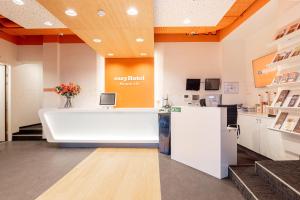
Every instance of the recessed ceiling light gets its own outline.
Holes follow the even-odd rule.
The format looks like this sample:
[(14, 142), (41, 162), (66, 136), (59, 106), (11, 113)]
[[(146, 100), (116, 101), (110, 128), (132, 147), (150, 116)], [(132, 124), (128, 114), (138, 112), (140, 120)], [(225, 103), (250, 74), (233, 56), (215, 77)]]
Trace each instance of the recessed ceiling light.
[(110, 57), (114, 56), (114, 53), (108, 53), (107, 55)]
[(53, 23), (49, 21), (45, 21), (44, 24), (44, 25), (49, 26), (53, 26)]
[(25, 4), (23, 0), (13, 0), (11, 1), (17, 5), (24, 5)]
[(127, 9), (127, 14), (133, 16), (134, 16), (138, 14), (138, 10), (134, 7), (131, 7)]
[(103, 41), (101, 39), (95, 38), (92, 40), (96, 43), (101, 43)]
[(102, 17), (106, 15), (106, 12), (104, 10), (100, 9), (97, 13), (98, 16)]
[(184, 19), (183, 23), (186, 24), (190, 24), (191, 22), (192, 21), (188, 18)]
[(67, 9), (66, 11), (65, 9), (65, 14), (69, 16), (77, 16), (78, 15), (76, 11), (73, 9)]
[(147, 53), (142, 53), (144, 52), (140, 53), (140, 56), (147, 56)]
[(142, 38), (136, 38), (136, 42), (140, 42), (138, 43), (144, 42), (144, 39)]

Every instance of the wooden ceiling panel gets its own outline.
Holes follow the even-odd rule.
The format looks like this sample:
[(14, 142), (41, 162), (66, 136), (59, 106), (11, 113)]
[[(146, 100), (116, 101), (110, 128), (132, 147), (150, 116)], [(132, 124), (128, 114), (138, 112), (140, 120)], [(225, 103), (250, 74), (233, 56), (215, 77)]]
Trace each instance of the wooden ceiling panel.
[[(99, 53), (105, 57), (108, 53), (114, 53), (116, 57), (140, 57), (140, 51), (147, 52), (149, 56), (153, 56), (154, 48), (154, 36), (153, 25), (154, 21), (153, 12), (153, 0), (87, 0), (83, 1), (73, 0), (37, 0), (39, 2), (84, 41)], [(137, 8), (140, 13), (136, 16), (128, 16), (126, 10), (132, 6)], [(75, 17), (71, 17), (64, 14), (65, 10), (71, 8), (76, 10), (79, 15)], [(103, 9), (106, 13), (105, 17), (100, 17), (96, 14), (99, 9)], [(146, 41), (142, 43), (137, 43), (135, 39), (142, 36)], [(100, 43), (94, 43), (92, 38), (99, 38), (103, 41)]]

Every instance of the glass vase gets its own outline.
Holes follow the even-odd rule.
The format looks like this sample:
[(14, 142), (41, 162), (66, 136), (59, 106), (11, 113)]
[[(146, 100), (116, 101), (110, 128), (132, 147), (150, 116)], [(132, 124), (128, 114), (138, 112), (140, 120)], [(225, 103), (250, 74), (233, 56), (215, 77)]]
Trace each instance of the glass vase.
[(64, 107), (65, 108), (71, 108), (72, 106), (72, 104), (71, 97), (66, 97), (66, 101)]

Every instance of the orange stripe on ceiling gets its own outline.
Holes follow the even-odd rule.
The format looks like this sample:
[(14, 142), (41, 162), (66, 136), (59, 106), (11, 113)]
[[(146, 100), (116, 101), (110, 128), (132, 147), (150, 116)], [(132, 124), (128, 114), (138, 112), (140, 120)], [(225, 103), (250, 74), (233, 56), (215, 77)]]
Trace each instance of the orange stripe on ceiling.
[(270, 1), (271, 0), (256, 0), (239, 18), (231, 24), (223, 29), (222, 29), (219, 31), (218, 32), (219, 38), (220, 36), (220, 41), (221, 41), (227, 36), (244, 22), (248, 19), (260, 9)]
[(18, 36), (17, 39), (18, 37), (17, 41), (17, 45), (42, 45), (43, 43), (43, 36)]
[(0, 32), (0, 38), (1, 38), (12, 43), (17, 44), (17, 37), (10, 35), (1, 31)]
[(65, 35), (62, 37), (60, 37), (60, 43), (86, 43), (78, 37), (79, 36), (73, 35)]
[(56, 89), (54, 88), (44, 88), (43, 91), (46, 92), (56, 92)]
[(42, 42), (47, 43), (83, 43), (85, 42), (81, 40), (78, 36), (74, 35), (67, 35), (61, 36), (53, 35), (49, 36), (51, 35), (47, 36), (44, 36), (44, 41)]
[(204, 34), (196, 35), (192, 36), (184, 34), (155, 34), (155, 42), (219, 42), (220, 40), (218, 35), (202, 35)]
[(34, 29), (16, 28), (0, 28), (0, 30), (8, 34), (13, 35), (19, 36), (30, 35), (61, 35), (59, 34), (68, 35), (74, 35), (74, 33), (68, 29), (64, 28), (58, 29)]

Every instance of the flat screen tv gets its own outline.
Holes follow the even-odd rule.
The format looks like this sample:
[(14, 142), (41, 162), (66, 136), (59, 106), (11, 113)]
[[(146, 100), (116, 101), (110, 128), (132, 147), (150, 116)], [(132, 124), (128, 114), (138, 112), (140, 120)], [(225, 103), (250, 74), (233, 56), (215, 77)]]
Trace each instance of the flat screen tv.
[(221, 83), (220, 79), (205, 79), (205, 90), (219, 90), (220, 88), (220, 81)]
[(202, 80), (198, 79), (187, 79), (186, 84), (186, 90), (188, 90), (199, 91), (200, 89), (200, 81)]

